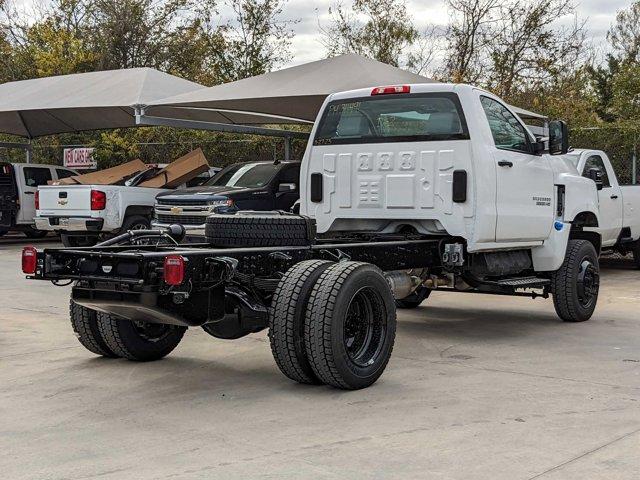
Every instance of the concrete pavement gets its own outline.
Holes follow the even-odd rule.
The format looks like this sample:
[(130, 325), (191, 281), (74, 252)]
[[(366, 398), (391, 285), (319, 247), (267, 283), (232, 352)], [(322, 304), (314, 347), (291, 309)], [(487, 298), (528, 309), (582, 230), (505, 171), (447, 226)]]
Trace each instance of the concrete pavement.
[(246, 478), (381, 479), (640, 479), (640, 274), (624, 261), (604, 267), (600, 304), (591, 322), (565, 325), (555, 317), (551, 301), (474, 295), (433, 294), (420, 308), (401, 312), (394, 355), (383, 377), (372, 388), (353, 392), (297, 385), (280, 374), (272, 360), (265, 332), (234, 341), (215, 340), (200, 329), (190, 329), (179, 347), (165, 360), (144, 364), (95, 357), (82, 348), (74, 336), (67, 318), (68, 289), (41, 282), (26, 282), (19, 271), (19, 251), (24, 241), (0, 241), (0, 470), (5, 479), (242, 479)]

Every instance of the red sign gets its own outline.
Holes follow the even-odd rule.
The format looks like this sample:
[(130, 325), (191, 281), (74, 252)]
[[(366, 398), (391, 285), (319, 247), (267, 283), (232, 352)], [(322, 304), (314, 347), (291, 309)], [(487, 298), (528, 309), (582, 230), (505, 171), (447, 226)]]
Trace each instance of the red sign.
[(66, 167), (76, 169), (97, 169), (97, 163), (93, 156), (94, 148), (70, 148), (68, 149), (64, 149), (63, 158), (63, 165)]

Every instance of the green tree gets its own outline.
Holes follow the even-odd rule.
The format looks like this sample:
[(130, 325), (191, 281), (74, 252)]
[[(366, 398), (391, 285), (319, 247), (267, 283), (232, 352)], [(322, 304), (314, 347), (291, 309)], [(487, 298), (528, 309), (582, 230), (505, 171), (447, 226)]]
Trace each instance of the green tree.
[(329, 12), (332, 17), (331, 24), (326, 28), (321, 29), (322, 41), (327, 51), (328, 57), (346, 53), (355, 53), (372, 58), (387, 64), (398, 66), (404, 63), (417, 62), (417, 58), (411, 59), (407, 55), (411, 47), (419, 37), (419, 33), (415, 27), (408, 13), (404, 1), (392, 0), (355, 0), (350, 7), (346, 7), (342, 4), (338, 3), (329, 8)]
[(621, 61), (626, 62), (636, 63), (640, 61), (640, 1), (637, 0), (631, 4), (629, 8), (618, 11), (616, 16), (616, 20), (608, 32), (607, 38), (617, 56)]

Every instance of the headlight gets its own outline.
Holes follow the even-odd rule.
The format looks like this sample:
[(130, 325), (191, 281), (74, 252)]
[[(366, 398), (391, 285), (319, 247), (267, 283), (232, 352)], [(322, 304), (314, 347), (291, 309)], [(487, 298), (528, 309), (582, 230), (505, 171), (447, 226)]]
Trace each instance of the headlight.
[(231, 199), (225, 199), (223, 200), (213, 200), (208, 202), (209, 206), (215, 207), (222, 206), (233, 206), (233, 200)]

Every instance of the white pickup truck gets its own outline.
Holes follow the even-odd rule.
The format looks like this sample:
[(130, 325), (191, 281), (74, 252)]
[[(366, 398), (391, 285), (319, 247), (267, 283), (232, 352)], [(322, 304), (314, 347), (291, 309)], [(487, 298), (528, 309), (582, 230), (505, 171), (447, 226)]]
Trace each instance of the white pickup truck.
[(598, 232), (602, 239), (602, 250), (615, 251), (625, 255), (632, 252), (636, 266), (640, 269), (640, 185), (620, 185), (619, 181), (612, 164), (606, 153), (598, 150), (575, 149), (565, 156), (578, 170), (582, 175), (595, 181), (598, 188), (600, 218), (599, 227), (590, 229)]
[[(38, 230), (59, 232), (63, 244), (68, 247), (90, 246), (98, 242), (99, 238), (130, 230), (149, 229), (156, 197), (160, 193), (170, 191), (166, 189), (136, 187), (135, 178), (130, 180), (124, 185), (84, 185), (40, 186), (36, 195), (36, 214), (35, 223)], [(195, 186), (205, 182), (220, 169), (212, 168), (189, 182), (189, 186)], [(162, 168), (161, 164), (156, 168)], [(184, 188), (186, 184), (178, 188)]]

